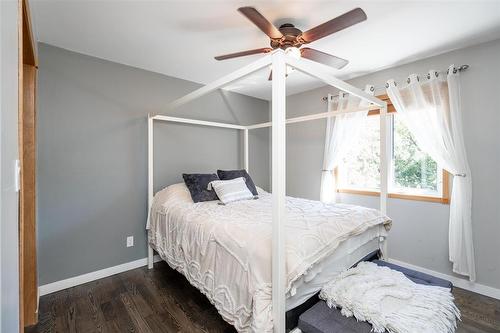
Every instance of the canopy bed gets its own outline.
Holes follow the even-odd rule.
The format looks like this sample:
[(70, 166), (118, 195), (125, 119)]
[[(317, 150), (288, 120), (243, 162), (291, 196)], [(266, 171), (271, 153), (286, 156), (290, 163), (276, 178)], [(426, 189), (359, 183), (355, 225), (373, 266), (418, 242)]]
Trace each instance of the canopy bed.
[[(296, 294), (297, 290), (295, 283), (306, 275), (316, 263), (328, 257), (332, 257), (342, 241), (364, 237), (372, 231), (377, 241), (376, 247), (380, 249), (383, 257), (387, 257), (387, 244), (384, 228), (390, 221), (385, 217), (387, 202), (388, 178), (387, 103), (327, 73), (322, 65), (294, 58), (281, 49), (277, 49), (260, 59), (188, 94), (171, 103), (168, 110), (176, 108), (223, 87), (258, 70), (271, 66), (273, 75), (272, 82), (272, 121), (248, 126), (158, 115), (148, 115), (148, 204), (151, 213), (148, 218), (149, 239), (148, 260), (148, 267), (153, 268), (153, 248), (157, 250), (170, 265), (182, 271), (174, 260), (181, 260), (161, 245), (169, 239), (173, 242), (181, 242), (186, 240), (173, 240), (172, 229), (167, 232), (168, 236), (158, 241), (155, 234), (158, 229), (153, 212), (158, 212), (160, 207), (166, 209), (167, 223), (177, 220), (181, 221), (190, 213), (182, 210), (187, 209), (181, 200), (183, 189), (170, 186), (155, 197), (153, 191), (153, 125), (155, 121), (164, 121), (241, 130), (243, 134), (243, 144), (244, 168), (248, 170), (249, 161), (248, 146), (248, 131), (257, 128), (272, 127), (272, 194), (259, 190), (260, 200), (246, 201), (241, 210), (258, 212), (252, 219), (257, 220), (267, 220), (272, 227), (269, 233), (269, 245), (272, 249), (271, 264), (269, 290), (261, 291), (270, 295), (269, 305), (264, 302), (259, 304), (270, 310), (267, 317), (261, 314), (267, 309), (255, 308), (259, 303), (250, 301), (250, 308), (230, 306), (236, 313), (225, 314), (226, 304), (215, 304), (213, 297), (217, 290), (203, 290), (203, 287), (209, 284), (194, 280), (189, 273), (190, 268), (196, 271), (196, 267), (186, 267), (183, 274), (208, 297), (227, 321), (231, 321), (239, 331), (256, 330), (252, 325), (277, 332), (285, 332), (285, 310), (297, 304), (287, 303), (287, 295)], [(332, 112), (330, 108), (322, 113), (286, 119), (286, 70), (287, 66), (312, 76), (333, 87), (357, 97), (368, 103), (365, 109), (372, 106), (380, 110), (380, 133), (381, 181), (380, 212), (363, 207), (330, 205), (315, 201), (285, 197), (285, 144), (285, 124), (295, 123), (337, 116), (340, 112)], [(310, 238), (319, 238), (323, 235), (334, 239), (329, 242), (316, 242), (311, 249), (302, 249), (302, 255), (307, 256), (308, 260), (296, 260), (297, 265), (293, 266), (289, 246), (284, 244), (292, 239), (298, 241), (294, 248), (307, 245), (307, 237), (301, 237), (300, 233), (289, 230), (288, 219), (293, 219), (313, 233)], [(240, 216), (237, 226), (248, 222), (248, 215), (241, 219), (242, 211), (233, 212), (234, 216), (225, 216), (227, 207), (202, 203), (196, 208), (204, 210), (216, 219), (231, 218), (235, 219)], [(357, 227), (350, 227), (342, 232), (333, 232), (323, 216), (316, 216), (311, 225), (306, 225), (317, 212), (328, 215), (343, 215), (348, 223), (334, 223), (341, 229), (357, 221)], [(184, 231), (184, 238), (192, 237), (192, 244), (206, 241), (200, 234), (187, 230), (197, 223), (179, 223), (174, 227)], [(239, 242), (238, 246), (224, 245), (228, 252), (238, 249), (245, 249), (245, 238), (231, 240)], [(293, 208), (302, 209), (309, 204), (309, 210), (302, 214), (308, 217), (300, 221), (299, 214), (294, 214)], [(238, 323), (233, 320), (239, 316), (254, 316), (250, 323)], [(248, 286), (238, 286), (239, 281), (232, 281), (240, 289), (232, 292), (241, 296)], [(233, 259), (239, 260), (249, 253), (233, 254)], [(363, 109), (344, 109), (342, 113), (363, 111)], [(249, 265), (258, 265), (259, 259), (248, 260)], [(197, 245), (199, 250), (211, 250), (210, 248)], [(244, 314), (249, 310), (254, 314)], [(168, 199), (174, 197), (174, 203)], [(154, 225), (155, 232), (150, 231)], [(299, 296), (298, 305), (302, 301)], [(289, 272), (295, 267), (295, 272)], [(204, 277), (213, 279), (218, 277)]]

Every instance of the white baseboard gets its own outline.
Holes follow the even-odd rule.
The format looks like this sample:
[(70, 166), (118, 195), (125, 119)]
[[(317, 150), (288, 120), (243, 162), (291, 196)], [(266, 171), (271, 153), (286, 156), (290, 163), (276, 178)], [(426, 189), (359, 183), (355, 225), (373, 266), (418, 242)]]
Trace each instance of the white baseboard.
[[(43, 285), (38, 288), (39, 297), (58, 291), (96, 280), (137, 268), (147, 265), (147, 257), (130, 262), (85, 274)], [(472, 283), (467, 280), (431, 270), (394, 259), (389, 258), (388, 261), (397, 265), (432, 275), (452, 282), (454, 286), (480, 294), (491, 297), (496, 299), (500, 299), (500, 289), (495, 288), (476, 283)], [(162, 261), (158, 255), (154, 255), (154, 262)]]
[[(39, 285), (38, 291), (39, 297), (58, 291), (103, 278), (123, 272), (137, 268), (147, 265), (147, 258), (144, 258), (111, 267), (81, 275), (58, 281), (40, 286)], [(162, 261), (158, 255), (154, 255), (154, 262)]]
[(477, 283), (473, 283), (468, 280), (438, 272), (404, 262), (394, 259), (389, 258), (388, 261), (397, 265), (407, 268), (411, 269), (431, 275), (440, 278), (447, 280), (453, 283), (453, 285), (459, 288), (467, 290), (476, 293), (491, 297), (500, 300), (500, 289), (495, 288)]

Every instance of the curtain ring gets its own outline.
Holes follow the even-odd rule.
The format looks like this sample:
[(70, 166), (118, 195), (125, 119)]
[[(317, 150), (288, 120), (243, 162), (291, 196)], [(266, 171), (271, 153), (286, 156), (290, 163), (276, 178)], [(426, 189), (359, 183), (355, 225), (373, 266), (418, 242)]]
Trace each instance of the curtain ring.
[(458, 174), (454, 174), (454, 176), (459, 177), (464, 177), (465, 179), (466, 175), (465, 173), (456, 173)]
[(439, 74), (439, 72), (434, 70), (430, 70), (427, 74), (427, 79), (431, 79), (431, 77), (435, 77), (437, 78)]
[(331, 172), (334, 170), (323, 169), (320, 171), (325, 172)]
[(411, 74), (407, 79), (407, 83), (410, 84), (413, 80), (413, 82), (417, 81), (415, 82), (419, 82), (419, 76), (415, 74)]
[(386, 88), (388, 88), (392, 85), (394, 85), (395, 88), (397, 85), (397, 83), (392, 79), (387, 81), (386, 82)]

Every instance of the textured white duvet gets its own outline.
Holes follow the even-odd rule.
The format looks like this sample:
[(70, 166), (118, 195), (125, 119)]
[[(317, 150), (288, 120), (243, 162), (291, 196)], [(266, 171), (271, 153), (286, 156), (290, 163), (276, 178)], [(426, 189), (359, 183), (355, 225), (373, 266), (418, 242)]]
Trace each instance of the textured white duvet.
[[(272, 332), (271, 299), (271, 195), (259, 189), (259, 199), (236, 202), (226, 205), (219, 205), (217, 201), (193, 203), (185, 184), (174, 184), (159, 192), (155, 196), (148, 223), (149, 234), (149, 242), (167, 263), (185, 275), (190, 282), (208, 297), (226, 321), (234, 325), (239, 332)], [(326, 204), (316, 201), (287, 197), (286, 249), (287, 261), (287, 290), (314, 265), (333, 252), (341, 242), (351, 236), (360, 234), (371, 227), (385, 223), (387, 228), (390, 223), (389, 219), (376, 210), (363, 207), (341, 204)]]

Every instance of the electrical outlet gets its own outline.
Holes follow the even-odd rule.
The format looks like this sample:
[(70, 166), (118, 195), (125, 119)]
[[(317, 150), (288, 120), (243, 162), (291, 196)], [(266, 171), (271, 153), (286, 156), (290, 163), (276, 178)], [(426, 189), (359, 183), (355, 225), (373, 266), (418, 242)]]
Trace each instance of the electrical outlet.
[(131, 247), (134, 246), (134, 237), (132, 236), (128, 236), (126, 239), (126, 245), (127, 247)]

